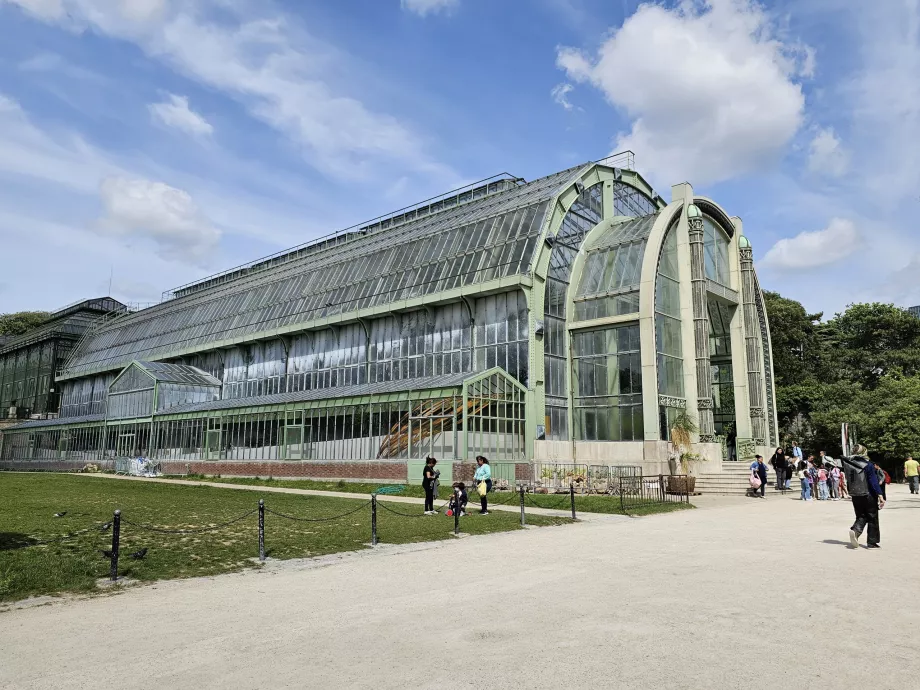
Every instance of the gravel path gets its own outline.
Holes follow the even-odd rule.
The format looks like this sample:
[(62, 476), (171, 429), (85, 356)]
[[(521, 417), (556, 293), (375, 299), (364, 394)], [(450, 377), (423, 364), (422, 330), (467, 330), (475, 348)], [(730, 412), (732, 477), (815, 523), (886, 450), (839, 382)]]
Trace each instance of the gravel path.
[(850, 550), (844, 542), (853, 511), (847, 501), (805, 504), (792, 499), (707, 501), (707, 509), (636, 519), (608, 519), (430, 544), (395, 547), (317, 560), (273, 564), (261, 572), (170, 582), (128, 590), (122, 594), (14, 610), (0, 614), (0, 688), (196, 688), (598, 688), (909, 688), (919, 686), (917, 591), (919, 498), (893, 485), (891, 502), (882, 513), (883, 550)]

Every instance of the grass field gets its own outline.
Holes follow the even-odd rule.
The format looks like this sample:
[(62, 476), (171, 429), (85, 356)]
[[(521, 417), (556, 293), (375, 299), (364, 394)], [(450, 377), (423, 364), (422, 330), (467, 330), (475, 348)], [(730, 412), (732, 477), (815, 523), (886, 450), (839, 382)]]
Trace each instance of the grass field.
[[(207, 482), (217, 482), (237, 485), (281, 487), (314, 490), (369, 494), (380, 488), (382, 484), (357, 483), (341, 481), (324, 481), (292, 479), (265, 479), (192, 475), (178, 478)], [(628, 500), (625, 511), (618, 496), (607, 495), (575, 495), (576, 513), (580, 512), (642, 516), (691, 508), (687, 503), (642, 503), (633, 499)], [(570, 499), (566, 494), (527, 494), (525, 506), (565, 510), (570, 510)], [(512, 497), (506, 492), (490, 493), (490, 503), (497, 504), (508, 503), (518, 505), (518, 496)], [(402, 490), (396, 495), (423, 498), (425, 493), (419, 484), (401, 486)], [(449, 497), (450, 486), (442, 486), (440, 492), (442, 499)], [(470, 497), (471, 503), (476, 501), (475, 492), (471, 490)]]
[[(114, 509), (122, 510), (120, 575), (142, 581), (218, 574), (255, 566), (250, 560), (258, 555), (257, 513), (221, 529), (197, 534), (168, 534), (141, 529), (141, 525), (173, 530), (191, 530), (222, 524), (257, 508), (259, 498), (264, 498), (267, 510), (314, 520), (334, 517), (358, 509), (349, 516), (321, 522), (295, 522), (266, 513), (265, 536), (267, 556), (279, 559), (301, 558), (366, 548), (370, 538), (370, 508), (366, 500), (294, 495), (178, 485), (48, 473), (0, 473), (0, 600), (15, 600), (34, 595), (94, 590), (97, 579), (108, 576), (109, 562), (100, 551), (111, 548), (111, 531), (98, 528), (111, 520)], [(445, 516), (406, 517), (378, 508), (378, 536), (381, 543), (409, 543), (449, 538), (454, 520)], [(517, 514), (497, 511), (487, 517), (471, 516), (461, 520), (461, 531), (472, 535), (519, 529)], [(540, 526), (566, 523), (566, 519), (528, 516), (528, 524)], [(410, 514), (420, 512), (421, 506), (390, 503), (391, 509)], [(130, 554), (146, 547), (148, 551), (143, 560), (132, 560)], [(56, 519), (53, 514), (67, 511), (65, 516)], [(68, 538), (58, 539), (79, 531), (84, 532)]]

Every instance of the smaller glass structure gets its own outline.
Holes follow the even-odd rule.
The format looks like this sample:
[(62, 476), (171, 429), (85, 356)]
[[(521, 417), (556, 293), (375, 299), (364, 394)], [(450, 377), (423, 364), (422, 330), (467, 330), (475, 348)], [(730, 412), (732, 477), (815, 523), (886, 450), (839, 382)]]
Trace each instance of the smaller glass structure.
[(221, 381), (201, 370), (191, 366), (153, 362), (133, 362), (112, 383), (109, 388), (107, 412), (108, 419), (122, 419), (150, 417), (156, 412), (160, 412), (182, 405), (207, 402), (220, 399)]

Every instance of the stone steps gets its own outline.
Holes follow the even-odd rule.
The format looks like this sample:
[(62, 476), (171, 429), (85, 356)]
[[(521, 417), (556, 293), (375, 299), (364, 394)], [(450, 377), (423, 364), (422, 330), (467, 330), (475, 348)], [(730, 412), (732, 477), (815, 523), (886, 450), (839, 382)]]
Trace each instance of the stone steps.
[[(725, 494), (742, 495), (746, 493), (750, 487), (749, 479), (750, 471), (748, 462), (723, 462), (721, 473), (709, 473), (698, 475), (695, 490), (703, 494)], [(768, 480), (767, 493), (781, 493), (775, 487), (775, 475), (771, 468), (768, 472)], [(784, 493), (800, 490), (798, 484), (794, 481), (792, 487)]]

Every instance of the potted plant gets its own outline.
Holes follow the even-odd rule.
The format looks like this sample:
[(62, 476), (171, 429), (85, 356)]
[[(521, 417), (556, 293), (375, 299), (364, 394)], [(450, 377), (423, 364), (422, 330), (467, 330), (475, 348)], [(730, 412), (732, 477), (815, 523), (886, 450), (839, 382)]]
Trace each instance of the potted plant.
[[(669, 465), (670, 475), (668, 479), (668, 491), (672, 493), (694, 493), (696, 477), (690, 476), (692, 465), (704, 459), (697, 454), (691, 452), (692, 435), (698, 432), (698, 427), (694, 419), (685, 411), (681, 411), (673, 420), (671, 424), (671, 439), (672, 451), (669, 458)], [(678, 461), (684, 476), (677, 476)]]

